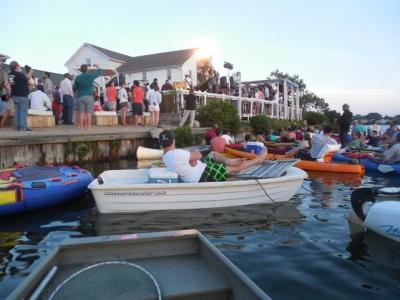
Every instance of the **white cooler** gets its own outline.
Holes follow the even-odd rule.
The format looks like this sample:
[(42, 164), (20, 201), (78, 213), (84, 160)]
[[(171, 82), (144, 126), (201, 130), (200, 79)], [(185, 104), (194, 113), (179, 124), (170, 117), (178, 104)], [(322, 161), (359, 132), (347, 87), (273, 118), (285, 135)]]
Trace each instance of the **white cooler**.
[(178, 183), (178, 174), (174, 172), (170, 172), (165, 168), (150, 168), (149, 173), (149, 183)]

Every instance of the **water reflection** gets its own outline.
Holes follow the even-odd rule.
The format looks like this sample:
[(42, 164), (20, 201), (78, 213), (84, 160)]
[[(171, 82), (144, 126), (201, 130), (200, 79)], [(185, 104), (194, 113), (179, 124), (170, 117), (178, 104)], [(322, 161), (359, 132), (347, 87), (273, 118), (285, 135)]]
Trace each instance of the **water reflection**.
[(237, 207), (213, 209), (170, 211), (163, 211), (147, 212), (132, 214), (100, 214), (93, 217), (94, 227), (97, 235), (106, 235), (142, 231), (178, 230), (183, 229), (195, 228), (206, 234), (210, 234), (216, 236), (222, 236), (228, 233), (236, 232), (246, 232), (269, 229), (274, 224), (294, 224), (302, 221), (304, 217), (299, 211), (295, 202), (286, 202), (281, 205), (263, 204)]
[(349, 226), (351, 238), (347, 248), (351, 254), (350, 259), (357, 261), (358, 260), (371, 262), (384, 265), (388, 267), (400, 270), (400, 243), (381, 236), (369, 230), (365, 231), (363, 227), (349, 222)]

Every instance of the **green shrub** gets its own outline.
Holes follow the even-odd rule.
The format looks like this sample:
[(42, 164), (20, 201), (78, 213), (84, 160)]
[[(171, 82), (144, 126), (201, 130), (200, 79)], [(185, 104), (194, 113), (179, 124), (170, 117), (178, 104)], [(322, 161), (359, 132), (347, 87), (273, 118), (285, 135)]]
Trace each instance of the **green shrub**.
[(300, 122), (285, 120), (271, 119), (264, 115), (257, 115), (259, 116), (254, 116), (250, 118), (250, 124), (254, 134), (261, 134), (265, 133), (268, 129), (273, 129), (275, 133), (276, 132), (279, 133), (282, 129), (283, 128), (294, 126), (298, 127), (301, 126)]
[(206, 105), (200, 108), (198, 118), (199, 121), (202, 126), (212, 126), (217, 123), (219, 129), (223, 130), (227, 130), (234, 134), (239, 133), (241, 125), (236, 107), (232, 103), (228, 101), (216, 100), (209, 100)]
[(250, 118), (250, 125), (255, 135), (256, 134), (262, 134), (266, 132), (268, 130), (266, 129), (272, 128), (272, 124), (271, 119), (266, 116), (262, 115), (258, 115)]
[(192, 146), (194, 142), (194, 137), (191, 131), (191, 128), (187, 126), (183, 126), (176, 129), (174, 135), (175, 135), (176, 147), (180, 148), (183, 147)]
[(310, 125), (319, 125), (326, 122), (327, 121), (325, 116), (324, 115), (324, 114), (317, 112), (309, 111), (304, 114), (304, 119), (308, 121), (306, 122)]

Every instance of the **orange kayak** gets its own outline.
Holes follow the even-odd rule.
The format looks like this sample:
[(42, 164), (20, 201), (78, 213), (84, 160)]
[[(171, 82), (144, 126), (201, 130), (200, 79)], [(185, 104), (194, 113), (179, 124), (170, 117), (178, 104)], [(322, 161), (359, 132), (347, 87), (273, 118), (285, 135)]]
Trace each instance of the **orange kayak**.
[[(364, 175), (365, 171), (364, 167), (360, 165), (356, 165), (343, 163), (321, 162), (301, 160), (294, 165), (301, 169), (309, 171), (329, 172), (340, 173), (348, 173), (359, 174)], [(224, 152), (236, 157), (240, 157), (248, 159), (252, 159), (256, 157), (256, 154), (242, 151), (230, 148), (226, 146)], [(284, 155), (272, 154), (268, 153), (265, 155), (265, 159), (270, 160), (283, 160), (288, 159)]]

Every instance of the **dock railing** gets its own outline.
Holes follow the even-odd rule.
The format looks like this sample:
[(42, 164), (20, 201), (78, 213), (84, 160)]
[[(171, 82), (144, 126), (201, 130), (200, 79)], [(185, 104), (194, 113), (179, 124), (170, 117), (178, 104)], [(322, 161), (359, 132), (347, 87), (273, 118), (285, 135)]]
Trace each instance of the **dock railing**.
[[(209, 100), (229, 101), (233, 103), (237, 109), (239, 119), (248, 119), (257, 115), (264, 115), (270, 118), (289, 120), (302, 120), (302, 109), (296, 106), (296, 102), (294, 101), (286, 106), (278, 100), (269, 100), (250, 98), (204, 92), (198, 91), (194, 93), (198, 97), (199, 105), (202, 106), (206, 105)], [(180, 110), (184, 108), (184, 96), (188, 94), (188, 90), (176, 89), (178, 90), (164, 91), (162, 92), (163, 98), (161, 105), (161, 112), (176, 113), (180, 112)]]

